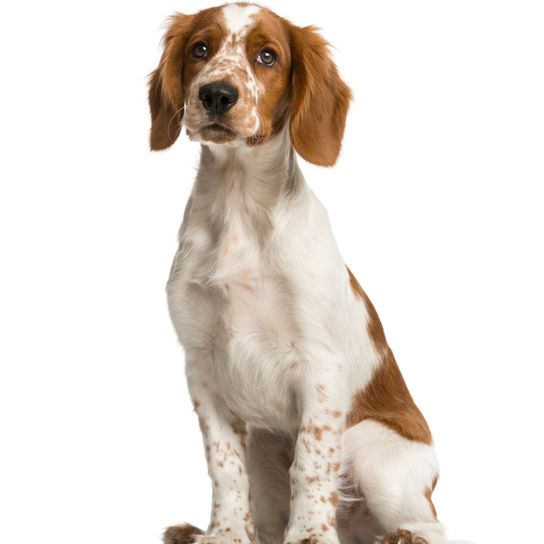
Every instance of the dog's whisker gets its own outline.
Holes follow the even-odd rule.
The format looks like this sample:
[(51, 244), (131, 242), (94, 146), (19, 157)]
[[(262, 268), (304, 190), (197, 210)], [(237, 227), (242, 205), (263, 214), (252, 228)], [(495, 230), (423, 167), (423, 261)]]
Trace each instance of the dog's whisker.
[[(167, 133), (172, 141), (173, 141), (172, 137), (171, 136), (171, 125), (173, 121), (173, 120), (177, 118), (180, 112), (181, 112), (186, 108), (183, 104), (179, 109), (175, 111), (171, 118), (169, 120), (167, 128)], [(176, 127), (176, 129), (180, 128), (182, 124), (182, 122), (180, 119), (179, 123), (179, 127)]]

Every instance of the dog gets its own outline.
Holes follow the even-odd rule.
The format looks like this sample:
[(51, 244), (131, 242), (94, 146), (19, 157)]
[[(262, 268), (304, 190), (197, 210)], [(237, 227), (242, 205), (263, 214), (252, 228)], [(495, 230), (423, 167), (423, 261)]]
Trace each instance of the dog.
[(179, 244), (167, 285), (169, 312), (185, 354), (188, 386), (201, 429), (213, 492), (212, 518), (205, 533), (190, 525), (170, 527), (164, 535), (165, 544), (253, 544), (367, 544), (441, 544), (447, 541), (431, 498), (439, 473), (430, 429), (407, 389), (373, 305), (339, 254), (324, 208), (307, 185), (297, 163), (297, 155), (316, 165), (331, 167), (339, 156), (351, 94), (330, 56), (328, 44), (314, 27), (299, 27), (261, 6), (238, 2), (204, 10), (192, 15), (176, 14), (169, 19), (159, 66), (150, 74), (151, 150), (162, 150), (172, 145), (184, 127), (190, 140), (201, 143), (200, 165), (179, 234)]

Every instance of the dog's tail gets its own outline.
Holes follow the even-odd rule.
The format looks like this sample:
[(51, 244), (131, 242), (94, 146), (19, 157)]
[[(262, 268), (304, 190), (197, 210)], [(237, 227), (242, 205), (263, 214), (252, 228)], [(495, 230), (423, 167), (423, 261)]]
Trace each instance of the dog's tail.
[(203, 531), (189, 524), (183, 524), (181, 525), (171, 526), (166, 529), (163, 535), (163, 540), (164, 544), (193, 544), (197, 535), (203, 534)]

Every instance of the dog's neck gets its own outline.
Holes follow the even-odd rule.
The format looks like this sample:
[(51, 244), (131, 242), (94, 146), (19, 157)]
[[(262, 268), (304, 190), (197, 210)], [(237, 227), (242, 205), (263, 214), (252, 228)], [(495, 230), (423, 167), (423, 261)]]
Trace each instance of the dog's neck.
[(305, 183), (297, 163), (296, 156), (291, 144), (287, 130), (283, 130), (264, 143), (251, 146), (245, 144), (233, 146), (210, 144), (202, 144), (200, 164), (193, 194), (193, 203), (202, 211), (206, 210), (208, 218), (217, 233), (226, 223), (233, 220), (242, 222), (254, 229), (262, 240), (272, 226), (275, 211), (282, 202), (293, 199), (305, 189)]
[(264, 143), (251, 146), (244, 144), (230, 146), (213, 144), (203, 144), (197, 178), (197, 188), (206, 192), (213, 191), (253, 200), (258, 204), (267, 207), (273, 207), (282, 197), (295, 191), (303, 181), (287, 130), (282, 130)]

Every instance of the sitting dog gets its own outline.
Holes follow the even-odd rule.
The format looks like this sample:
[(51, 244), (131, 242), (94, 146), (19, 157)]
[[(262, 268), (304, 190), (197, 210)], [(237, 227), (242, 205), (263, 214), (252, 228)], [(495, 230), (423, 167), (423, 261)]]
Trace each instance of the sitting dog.
[(338, 158), (351, 94), (331, 58), (327, 43), (313, 27), (298, 27), (265, 8), (241, 2), (208, 9), (193, 15), (176, 14), (170, 19), (160, 63), (150, 76), (149, 97), (152, 120), (150, 143), (152, 151), (171, 147), (184, 125), (189, 139), (201, 143), (200, 165), (179, 234), (179, 243), (167, 287), (170, 314), (185, 353), (188, 388), (200, 423), (213, 491), (211, 520), (206, 533), (188, 525), (169, 528), (164, 535), (167, 544), (194, 542), (202, 544), (307, 544), (367, 543), (438, 544), (447, 542), (430, 498), (439, 474), (429, 427), (412, 399), (385, 338), (378, 315), (362, 288), (343, 262), (330, 229), (326, 211), (306, 183), (297, 163), (297, 154), (315, 165), (332, 166)]

